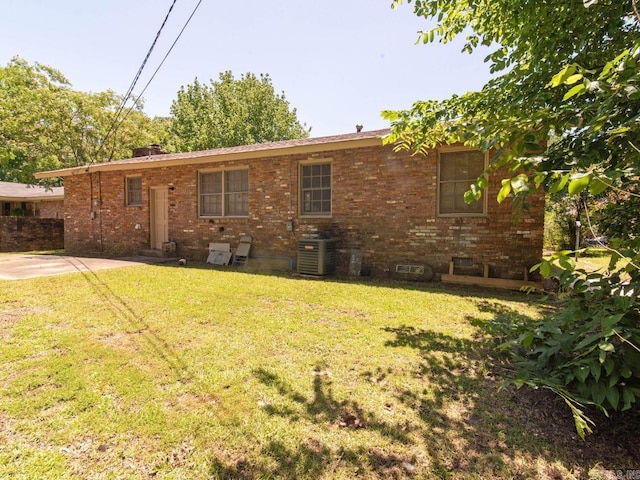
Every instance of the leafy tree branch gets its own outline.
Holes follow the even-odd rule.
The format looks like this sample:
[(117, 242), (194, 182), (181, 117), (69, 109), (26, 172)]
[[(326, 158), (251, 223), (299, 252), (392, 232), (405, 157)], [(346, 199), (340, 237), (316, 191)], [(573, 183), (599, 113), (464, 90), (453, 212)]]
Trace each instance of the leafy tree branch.
[[(496, 201), (523, 199), (514, 205), (526, 205), (526, 195), (540, 187), (552, 194), (566, 193), (581, 205), (579, 197), (586, 194), (602, 199), (603, 207), (597, 210), (598, 224), (614, 242), (609, 271), (592, 273), (576, 269), (568, 251), (559, 252), (537, 265), (545, 276), (557, 275), (566, 293), (559, 313), (534, 324), (520, 324), (502, 320), (491, 328), (506, 340), (502, 345), (518, 370), (515, 384), (552, 389), (564, 399), (573, 412), (579, 434), (589, 432), (584, 404), (612, 411), (631, 409), (640, 395), (640, 357), (635, 347), (640, 344), (640, 190), (640, 93), (640, 22), (637, 0), (591, 0), (564, 2), (529, 0), (408, 0), (415, 14), (435, 24), (419, 34), (422, 43), (448, 42), (458, 35), (467, 35), (463, 50), (473, 52), (480, 44), (493, 49), (486, 59), (495, 75), (480, 91), (456, 95), (442, 101), (419, 100), (408, 110), (382, 112), (393, 126), (387, 142), (418, 154), (443, 142), (458, 142), (493, 153), (490, 165), (464, 197), (469, 202), (480, 198), (488, 183), (487, 178), (501, 167), (507, 167), (512, 177), (503, 179)], [(394, 9), (406, 2), (393, 0)]]

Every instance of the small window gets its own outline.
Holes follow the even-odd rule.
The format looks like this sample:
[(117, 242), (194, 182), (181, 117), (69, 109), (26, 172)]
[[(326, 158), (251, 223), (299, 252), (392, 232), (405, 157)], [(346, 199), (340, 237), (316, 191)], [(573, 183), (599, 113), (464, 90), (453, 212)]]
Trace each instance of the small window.
[(300, 174), (301, 215), (316, 216), (331, 216), (332, 197), (331, 162), (324, 162), (322, 163), (313, 163), (301, 165)]
[(202, 217), (231, 216), (248, 216), (248, 198), (249, 194), (248, 175), (248, 170), (237, 170), (206, 172), (199, 173), (199, 195), (200, 199), (199, 214)]
[(142, 206), (142, 176), (137, 176), (135, 177), (126, 177), (126, 192), (127, 206)]
[(464, 200), (464, 194), (483, 172), (485, 167), (485, 153), (478, 151), (458, 151), (454, 152), (441, 152), (439, 156), (439, 215), (483, 215), (485, 211), (485, 203), (484, 199), (467, 204)]

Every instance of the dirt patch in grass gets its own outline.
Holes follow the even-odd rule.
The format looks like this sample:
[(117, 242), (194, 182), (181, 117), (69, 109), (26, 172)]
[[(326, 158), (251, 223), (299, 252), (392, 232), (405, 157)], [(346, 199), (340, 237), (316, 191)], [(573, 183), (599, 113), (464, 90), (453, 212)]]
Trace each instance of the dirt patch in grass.
[(47, 314), (52, 312), (51, 308), (40, 306), (25, 306), (15, 302), (7, 302), (3, 304), (0, 304), (0, 342), (8, 340), (12, 334), (13, 329), (27, 316), (31, 316)]
[(27, 315), (36, 315), (49, 313), (53, 311), (52, 308), (40, 306), (25, 306), (17, 304), (7, 303), (3, 305), (0, 305), (0, 326), (4, 323), (14, 323), (20, 320)]
[(612, 412), (610, 419), (596, 409), (587, 409), (586, 413), (595, 423), (592, 434), (588, 434), (584, 440), (580, 439), (575, 430), (571, 413), (564, 403), (557, 395), (545, 390), (533, 390), (525, 388), (519, 390), (509, 387), (509, 392), (514, 416), (519, 416), (521, 422), (530, 434), (548, 441), (561, 453), (564, 462), (578, 466), (591, 464), (595, 458), (612, 469), (619, 470), (636, 469), (640, 468), (640, 412), (637, 408), (624, 412)]

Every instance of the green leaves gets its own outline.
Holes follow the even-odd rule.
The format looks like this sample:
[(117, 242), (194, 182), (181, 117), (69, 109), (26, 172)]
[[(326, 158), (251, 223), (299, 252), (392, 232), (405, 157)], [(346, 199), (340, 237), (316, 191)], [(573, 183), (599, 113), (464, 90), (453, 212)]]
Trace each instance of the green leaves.
[(562, 69), (552, 77), (551, 81), (546, 85), (547, 87), (554, 88), (558, 87), (562, 85), (572, 85), (584, 78), (583, 73), (577, 73), (580, 67), (575, 64), (570, 64)]
[(575, 64), (571, 64), (562, 69), (562, 70), (553, 76), (551, 81), (545, 86), (552, 88), (556, 88), (562, 85), (574, 86), (566, 92), (562, 100), (563, 102), (577, 95), (587, 93), (590, 83), (584, 76), (579, 65)]
[(517, 195), (526, 193), (530, 191), (529, 177), (525, 174), (521, 174), (509, 179), (503, 179), (501, 182), (501, 189), (498, 191), (497, 198), (498, 203), (501, 203), (512, 194)]
[[(640, 279), (634, 275), (625, 289), (621, 289), (615, 275), (585, 272), (576, 268), (569, 251), (555, 253), (534, 267), (547, 277), (552, 275), (559, 279), (567, 297), (562, 310), (540, 321), (527, 324), (514, 323), (510, 334), (501, 319), (501, 342), (506, 346), (518, 371), (513, 383), (518, 384), (521, 379), (526, 379), (526, 384), (550, 389), (562, 397), (573, 412), (576, 429), (581, 436), (589, 432), (590, 421), (581, 407), (589, 403), (605, 411), (630, 409), (636, 401), (640, 388), (640, 328), (640, 302), (636, 293), (640, 285)], [(489, 326), (487, 331), (496, 331), (495, 327)]]
[(570, 89), (563, 97), (563, 101), (566, 101), (571, 98), (577, 95), (580, 95), (586, 92), (588, 88), (588, 83), (584, 80), (583, 83), (577, 85)]
[[(50, 67), (36, 63), (32, 65), (19, 58), (15, 58), (4, 67), (0, 67), (0, 179), (29, 183), (33, 182), (32, 174), (37, 171), (70, 167), (128, 157), (134, 147), (163, 141), (163, 127), (144, 115), (139, 108), (132, 108), (115, 117), (122, 98), (112, 91), (89, 93), (73, 90), (68, 80), (58, 71)], [(1, 113), (11, 111), (11, 116)]]
[(559, 179), (554, 182), (548, 190), (549, 194), (557, 193), (564, 189), (568, 182), (571, 176), (570, 174), (564, 174), (566, 175), (562, 175)]
[(602, 178), (598, 177), (592, 177), (589, 184), (589, 192), (595, 196), (599, 195), (605, 191), (609, 186), (609, 184), (605, 182)]
[[(629, 409), (640, 393), (640, 369), (629, 365), (640, 364), (640, 356), (634, 348), (640, 346), (638, 293), (640, 289), (640, 242), (637, 227), (640, 223), (640, 136), (638, 132), (640, 105), (640, 23), (629, 21), (629, 2), (521, 2), (513, 0), (467, 1), (420, 0), (413, 3), (415, 13), (436, 24), (422, 40), (446, 42), (463, 32), (468, 36), (463, 50), (471, 52), (479, 45), (495, 45), (493, 52), (486, 57), (490, 70), (498, 74), (480, 90), (440, 101), (417, 101), (413, 108), (390, 117), (394, 134), (407, 148), (417, 153), (442, 142), (461, 142), (497, 152), (491, 164), (491, 171), (504, 167), (512, 177), (503, 179), (495, 192), (498, 202), (526, 196), (530, 189), (545, 186), (550, 194), (568, 193), (573, 199), (572, 221), (584, 211), (584, 197), (595, 195), (608, 213), (601, 224), (617, 235), (615, 241), (624, 246), (611, 257), (612, 270), (620, 257), (626, 256), (625, 277), (630, 284), (622, 284), (621, 275), (587, 274), (576, 269), (570, 252), (559, 252), (532, 267), (545, 277), (558, 277), (564, 304), (544, 321), (524, 325), (515, 321), (511, 335), (503, 342), (518, 370), (514, 384), (549, 388), (562, 397), (572, 411), (578, 433), (583, 437), (591, 428), (582, 406), (589, 403), (605, 409)], [(474, 200), (481, 192), (477, 181), (464, 198)], [(535, 160), (535, 168), (527, 168), (527, 159)]]
[(497, 198), (498, 203), (501, 203), (510, 195), (511, 191), (511, 181), (508, 179), (504, 179), (502, 181), (501, 180), (502, 186), (498, 193)]
[(568, 186), (568, 190), (569, 194), (574, 195), (578, 194), (588, 187), (592, 177), (591, 173), (587, 174), (578, 173), (574, 175)]
[(279, 94), (275, 92), (269, 75), (247, 73), (236, 79), (231, 71), (220, 73), (218, 81), (211, 80), (210, 85), (201, 84), (196, 78), (193, 84), (181, 87), (171, 107), (172, 116), (170, 130), (173, 142), (179, 151), (193, 151), (307, 137), (310, 131), (298, 121), (296, 110), (291, 108), (284, 93)]

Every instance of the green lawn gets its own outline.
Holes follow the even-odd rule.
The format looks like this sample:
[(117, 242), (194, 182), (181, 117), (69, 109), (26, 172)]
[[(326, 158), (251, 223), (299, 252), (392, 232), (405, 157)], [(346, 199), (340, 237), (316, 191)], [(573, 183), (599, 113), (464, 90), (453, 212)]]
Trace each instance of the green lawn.
[(504, 371), (481, 345), (478, 325), (498, 315), (523, 315), (534, 319), (540, 316), (539, 297), (499, 291), (445, 288), (436, 284), (384, 284), (271, 276), (200, 267), (142, 266), (21, 281), (0, 281), (0, 478), (153, 478), (157, 479), (244, 478), (569, 478), (625, 465), (624, 457), (616, 465), (599, 449), (605, 440), (596, 435), (584, 442), (574, 434), (570, 417), (552, 407), (547, 416), (536, 414), (535, 402), (549, 400), (531, 392), (498, 389)]

